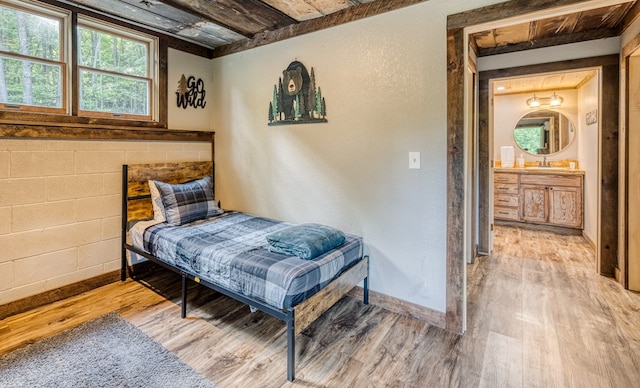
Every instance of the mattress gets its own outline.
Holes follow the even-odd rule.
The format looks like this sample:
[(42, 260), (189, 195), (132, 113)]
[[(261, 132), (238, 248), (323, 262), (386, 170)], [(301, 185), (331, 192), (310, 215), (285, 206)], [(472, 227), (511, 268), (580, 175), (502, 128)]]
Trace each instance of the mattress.
[(363, 243), (360, 237), (347, 234), (343, 244), (310, 260), (269, 252), (266, 236), (292, 225), (283, 222), (239, 212), (228, 211), (220, 215), (180, 226), (170, 226), (165, 223), (138, 223), (130, 231), (132, 242), (138, 248), (175, 267), (216, 285), (253, 300), (257, 300), (277, 308), (291, 308), (315, 294), (330, 282), (361, 259), (363, 255)]

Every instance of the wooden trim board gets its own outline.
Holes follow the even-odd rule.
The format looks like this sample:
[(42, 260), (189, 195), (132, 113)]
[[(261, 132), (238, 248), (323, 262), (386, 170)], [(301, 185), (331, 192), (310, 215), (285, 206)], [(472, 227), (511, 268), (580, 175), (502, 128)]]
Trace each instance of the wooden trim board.
[[(406, 301), (390, 296), (370, 290), (369, 291), (369, 300), (370, 304), (380, 307), (386, 310), (424, 322), (441, 328), (445, 328), (445, 313), (438, 311)], [(363, 288), (357, 286), (350, 291), (347, 295), (356, 299), (362, 300), (363, 296)]]
[(114, 140), (136, 140), (147, 141), (151, 140), (172, 141), (195, 142), (211, 142), (215, 132), (203, 131), (178, 130), (158, 129), (143, 129), (135, 127), (95, 127), (60, 125), (4, 124), (0, 122), (0, 138), (60, 139)]
[(116, 270), (88, 279), (24, 298), (0, 306), (0, 320), (10, 316), (14, 315), (39, 307), (80, 294), (120, 280), (120, 270)]

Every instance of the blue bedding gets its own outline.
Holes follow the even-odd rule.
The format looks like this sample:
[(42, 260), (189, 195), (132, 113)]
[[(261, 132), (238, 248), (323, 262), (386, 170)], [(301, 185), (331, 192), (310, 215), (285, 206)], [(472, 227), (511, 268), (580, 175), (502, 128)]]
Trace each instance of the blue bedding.
[(288, 227), (267, 235), (266, 238), (269, 244), (270, 251), (287, 255), (297, 256), (304, 259), (312, 259), (344, 243), (345, 239), (345, 235), (341, 231), (327, 226), (316, 224), (302, 224)]
[(286, 255), (270, 251), (266, 236), (290, 227), (291, 224), (238, 212), (225, 212), (225, 213), (203, 220), (179, 226), (170, 226), (165, 223), (157, 224), (146, 229), (144, 233), (144, 249), (161, 260), (210, 282), (252, 299), (258, 300), (277, 308), (291, 308), (315, 294), (327, 284), (362, 258), (363, 245), (361, 237), (345, 234), (344, 243), (329, 251), (311, 259), (305, 259), (295, 256)]

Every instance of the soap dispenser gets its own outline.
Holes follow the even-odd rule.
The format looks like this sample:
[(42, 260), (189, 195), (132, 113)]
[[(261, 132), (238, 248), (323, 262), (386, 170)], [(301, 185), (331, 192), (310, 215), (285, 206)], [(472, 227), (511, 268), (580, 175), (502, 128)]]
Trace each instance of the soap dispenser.
[(521, 153), (519, 157), (518, 159), (517, 157), (517, 166), (520, 168), (524, 168), (524, 157), (522, 153)]

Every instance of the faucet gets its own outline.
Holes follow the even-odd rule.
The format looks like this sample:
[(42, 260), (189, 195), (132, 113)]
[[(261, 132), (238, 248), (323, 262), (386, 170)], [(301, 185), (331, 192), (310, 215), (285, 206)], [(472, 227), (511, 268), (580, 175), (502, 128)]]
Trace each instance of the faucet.
[(538, 163), (539, 167), (550, 167), (550, 162), (547, 162), (546, 157), (547, 156), (543, 156), (543, 161)]

